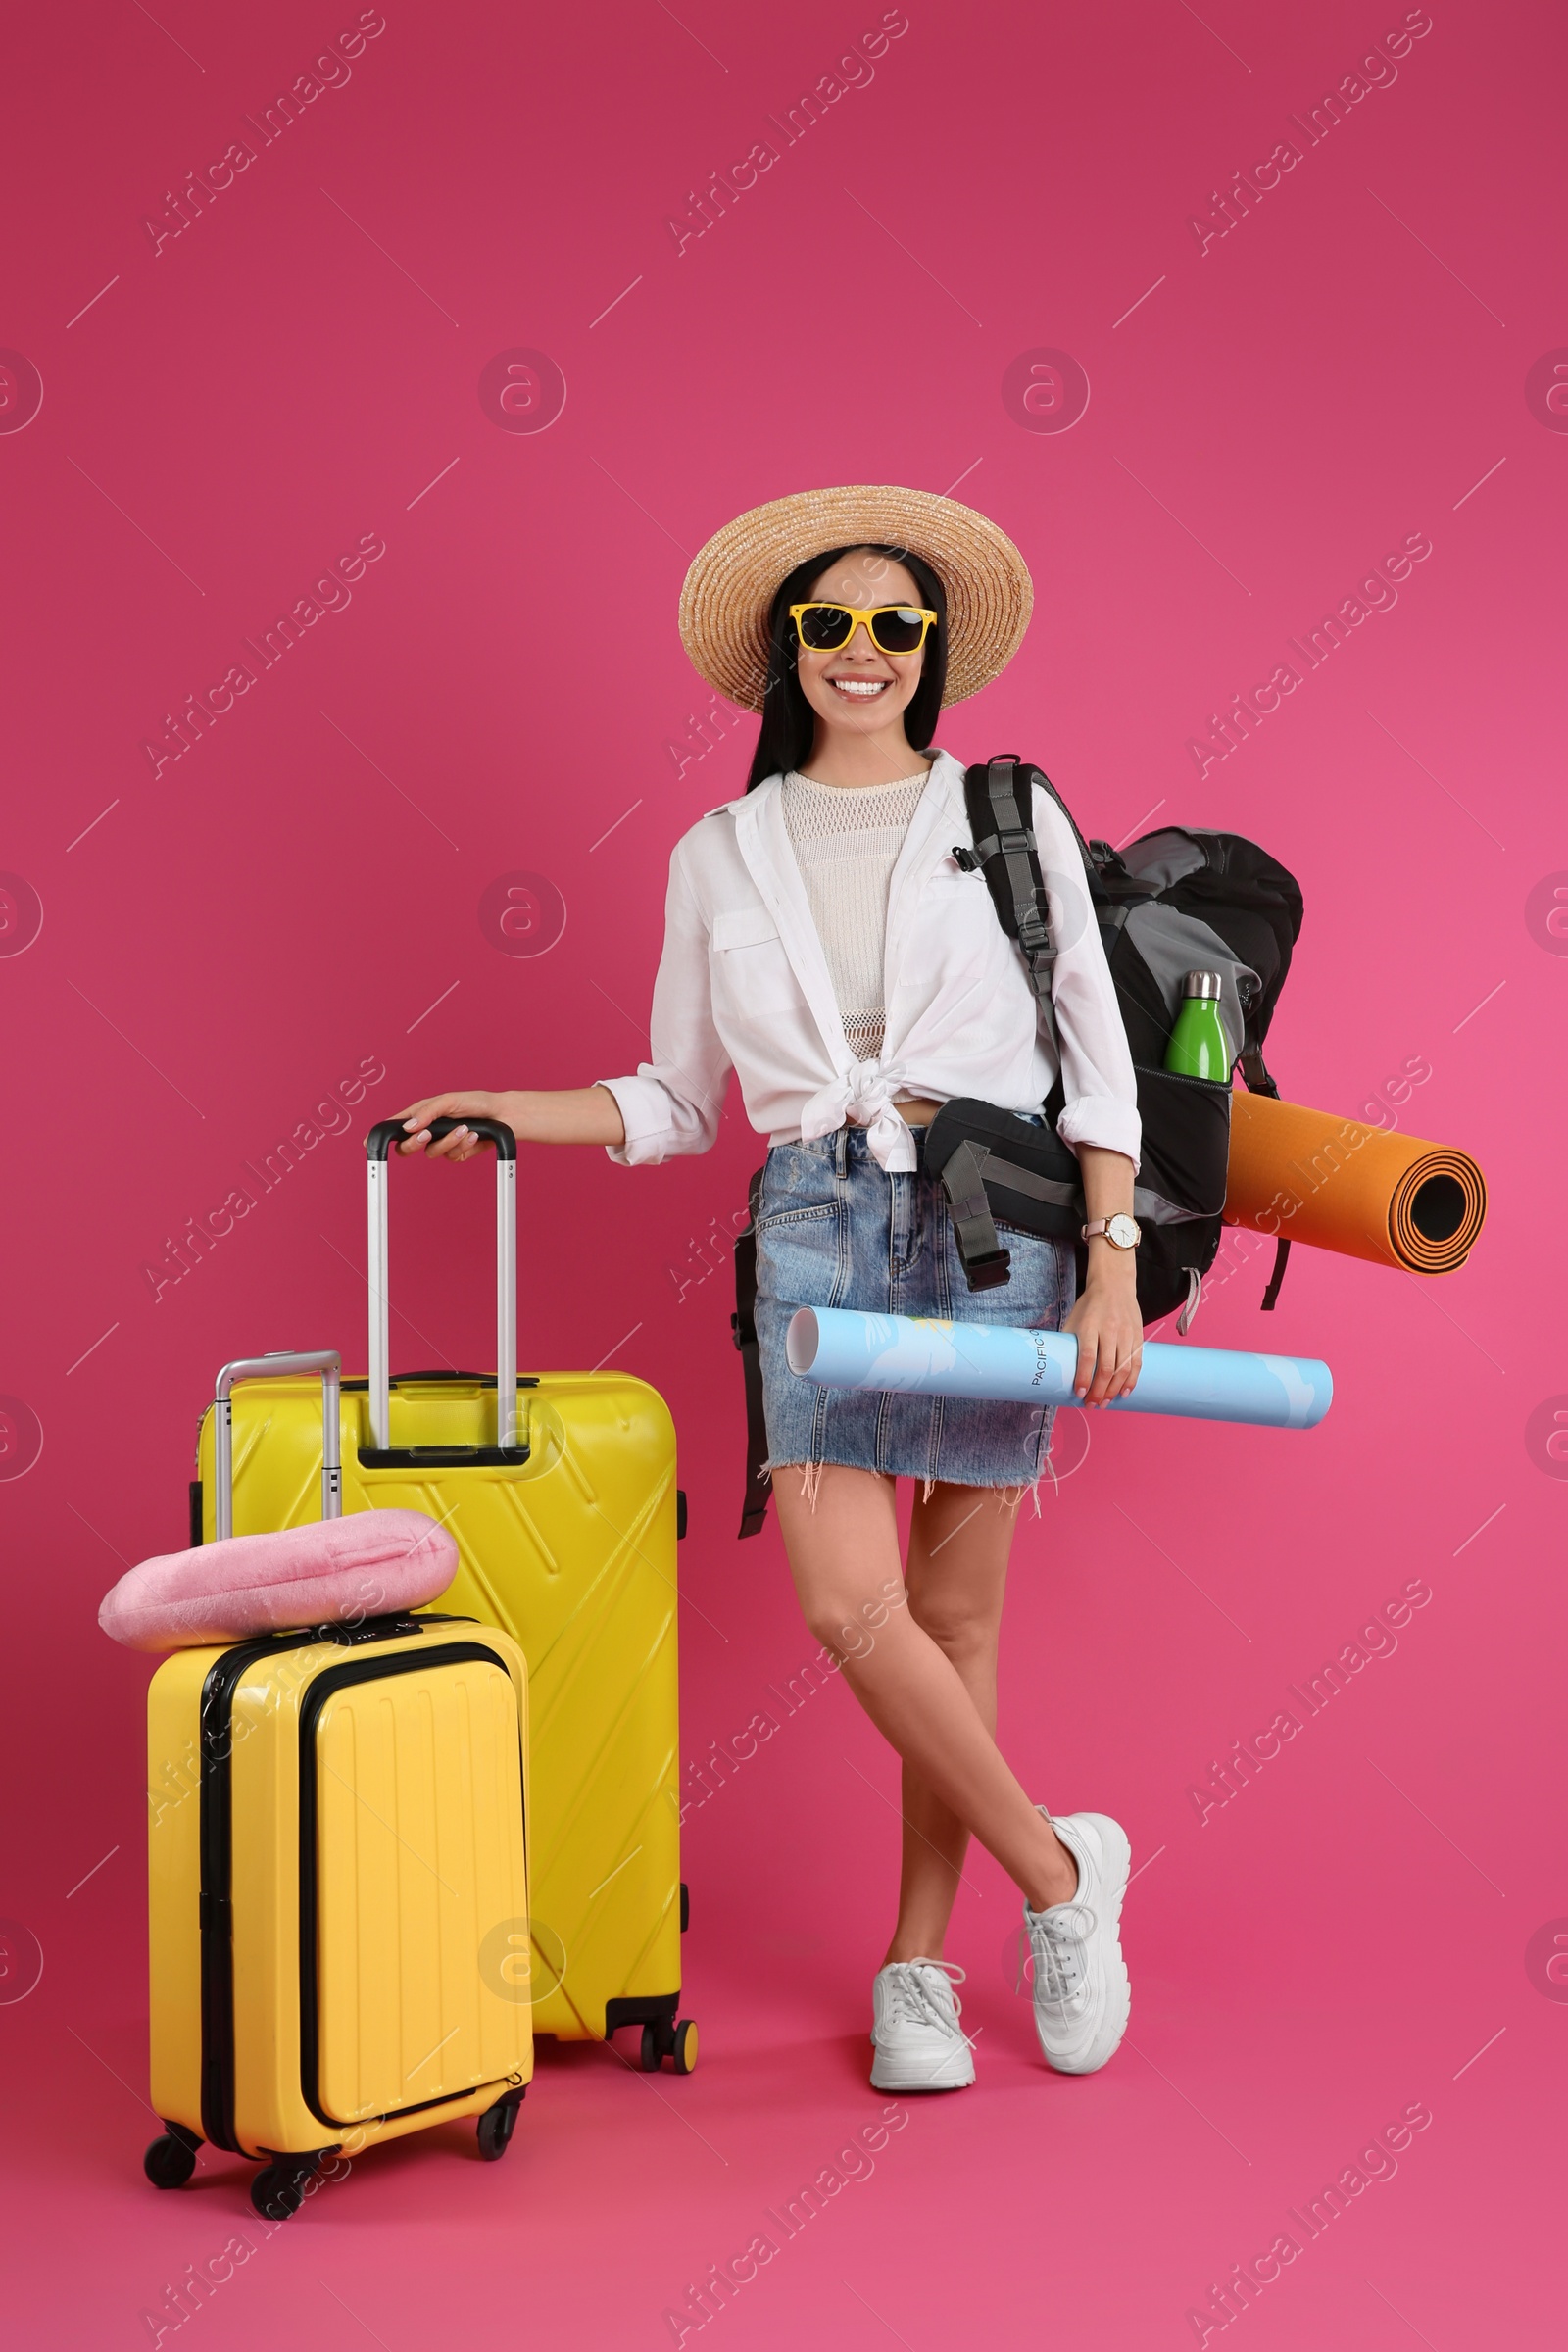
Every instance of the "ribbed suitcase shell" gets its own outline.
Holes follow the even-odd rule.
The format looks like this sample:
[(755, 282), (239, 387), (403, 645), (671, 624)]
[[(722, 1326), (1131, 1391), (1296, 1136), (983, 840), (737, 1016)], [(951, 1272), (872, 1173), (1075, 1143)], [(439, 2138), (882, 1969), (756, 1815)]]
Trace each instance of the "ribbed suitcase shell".
[[(535, 2033), (588, 2039), (643, 2017), (674, 2018), (680, 1984), (675, 1443), (670, 1414), (656, 1391), (631, 1375), (612, 1372), (545, 1374), (518, 1384), (518, 1436), (529, 1455), (521, 1465), (363, 1468), (358, 1453), (371, 1443), (365, 1382), (345, 1381), (342, 1399), (343, 1509), (419, 1508), (449, 1528), (460, 1549), (459, 1575), (433, 1607), (464, 1612), (510, 1633), (528, 1660), (531, 1725), (529, 1852)], [(234, 1392), (234, 1533), (304, 1524), (318, 1516), (321, 1452), (319, 1387), (306, 1378), (236, 1385)], [(397, 1447), (494, 1443), (495, 1382), (478, 1375), (416, 1374), (392, 1381), (392, 1445)], [(199, 1444), (203, 1540), (212, 1540), (212, 1413), (206, 1415)]]
[(489, 1626), (422, 1620), (418, 1631), (344, 1642), (291, 1637), (174, 1653), (157, 1671), (148, 1693), (152, 2103), (165, 2120), (250, 2156), (357, 2146), (483, 2110), (532, 2076), (530, 2010), (504, 1951), (526, 1940), (526, 1670), (514, 1643)]

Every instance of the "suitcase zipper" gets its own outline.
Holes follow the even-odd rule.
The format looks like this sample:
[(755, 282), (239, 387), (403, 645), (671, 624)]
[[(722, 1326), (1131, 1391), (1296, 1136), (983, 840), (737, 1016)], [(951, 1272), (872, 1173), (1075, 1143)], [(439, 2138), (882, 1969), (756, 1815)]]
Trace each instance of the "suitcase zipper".
[(232, 1750), (231, 1714), (233, 1692), (246, 1668), (258, 1658), (277, 1650), (306, 1646), (315, 1636), (267, 1637), (226, 1649), (210, 1670), (203, 1685), (200, 1714), (201, 1766), (199, 1803), (200, 1890), (199, 1894), (202, 2130), (208, 2142), (231, 2152), (240, 2152), (233, 2132), (234, 2074), (230, 1772)]

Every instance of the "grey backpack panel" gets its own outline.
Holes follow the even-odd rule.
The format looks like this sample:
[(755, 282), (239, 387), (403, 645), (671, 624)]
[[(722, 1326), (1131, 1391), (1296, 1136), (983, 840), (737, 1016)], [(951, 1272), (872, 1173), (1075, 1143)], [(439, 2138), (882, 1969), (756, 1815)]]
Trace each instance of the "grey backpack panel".
[(1208, 862), (1205, 852), (1190, 833), (1178, 828), (1152, 833), (1133, 846), (1137, 854), (1136, 863), (1124, 858), (1128, 872), (1156, 890), (1163, 891), (1190, 874), (1202, 870)]
[(1125, 914), (1125, 931), (1164, 998), (1172, 1026), (1180, 1010), (1186, 974), (1196, 969), (1215, 970), (1221, 978), (1220, 1011), (1233, 1053), (1238, 1054), (1247, 1032), (1242, 997), (1254, 998), (1262, 983), (1256, 971), (1237, 959), (1228, 945), (1202, 920), (1162, 903), (1152, 901), (1132, 906)]

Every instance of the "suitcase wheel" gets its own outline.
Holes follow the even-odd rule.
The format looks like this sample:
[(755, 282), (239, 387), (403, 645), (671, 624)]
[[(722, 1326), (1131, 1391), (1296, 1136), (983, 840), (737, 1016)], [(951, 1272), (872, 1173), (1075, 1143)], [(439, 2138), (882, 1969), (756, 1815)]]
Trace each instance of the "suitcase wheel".
[(688, 2075), (696, 2068), (698, 2049), (698, 2030), (694, 2020), (678, 2018), (673, 2024), (648, 2023), (643, 2026), (640, 2055), (641, 2071), (650, 2072), (659, 2071), (666, 2054), (672, 2059), (674, 2072), (679, 2075)]
[(318, 2155), (280, 2156), (262, 2168), (251, 2181), (250, 2198), (254, 2209), (265, 2218), (280, 2223), (292, 2217), (303, 2203), (307, 2186), (318, 2167)]
[(154, 2140), (145, 2151), (143, 2162), (145, 2176), (151, 2183), (160, 2189), (171, 2189), (182, 2186), (191, 2179), (195, 2169), (196, 2151), (187, 2138), (169, 2132)]
[(476, 2129), (480, 2157), (487, 2161), (496, 2161), (505, 2153), (513, 2135), (523, 2092), (519, 2089), (508, 2093), (478, 2117)]

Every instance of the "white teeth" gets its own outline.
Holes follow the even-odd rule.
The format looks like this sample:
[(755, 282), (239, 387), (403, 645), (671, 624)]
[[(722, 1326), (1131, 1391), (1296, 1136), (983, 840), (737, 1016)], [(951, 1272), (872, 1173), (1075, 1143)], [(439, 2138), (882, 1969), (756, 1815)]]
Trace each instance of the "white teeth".
[(836, 678), (830, 682), (838, 692), (859, 699), (870, 699), (885, 690), (888, 681), (865, 681)]

